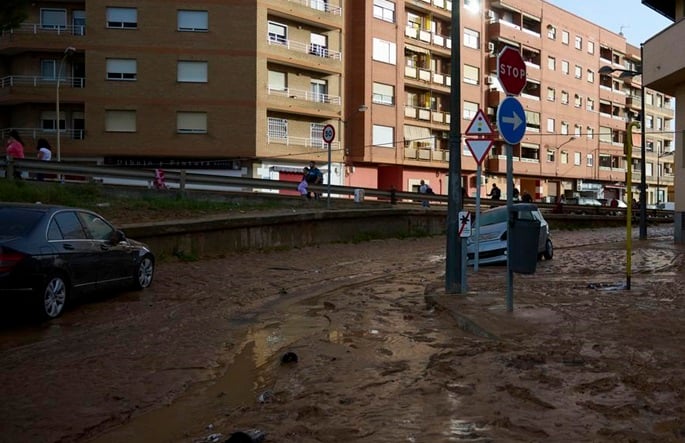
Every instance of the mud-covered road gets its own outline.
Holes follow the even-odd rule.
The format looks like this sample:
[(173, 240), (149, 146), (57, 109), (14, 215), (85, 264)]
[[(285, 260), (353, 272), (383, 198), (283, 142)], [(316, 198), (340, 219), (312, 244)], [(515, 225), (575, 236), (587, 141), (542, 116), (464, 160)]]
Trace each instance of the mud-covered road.
[[(626, 441), (685, 441), (685, 300), (684, 249), (673, 245), (671, 229), (650, 227), (650, 241), (634, 242), (632, 291), (611, 291), (591, 289), (622, 281), (625, 275), (624, 229), (609, 229), (555, 233), (555, 260), (539, 262), (536, 275), (515, 277), (516, 305), (548, 313), (535, 329), (513, 316), (498, 330), (499, 340), (483, 338), (461, 331), (448, 312), (427, 308), (424, 295), (443, 291), (445, 237), (327, 245), (296, 250), (241, 254), (189, 263), (166, 263), (159, 265), (152, 288), (143, 292), (130, 292), (82, 304), (51, 323), (34, 327), (5, 314), (0, 331), (0, 442), (185, 442), (222, 441), (235, 430), (260, 429), (270, 442)], [(503, 305), (507, 274), (502, 266), (486, 266), (468, 276), (470, 296), (500, 294)], [(298, 355), (297, 363), (280, 364), (287, 350)], [(478, 323), (478, 309), (471, 309), (473, 320)]]

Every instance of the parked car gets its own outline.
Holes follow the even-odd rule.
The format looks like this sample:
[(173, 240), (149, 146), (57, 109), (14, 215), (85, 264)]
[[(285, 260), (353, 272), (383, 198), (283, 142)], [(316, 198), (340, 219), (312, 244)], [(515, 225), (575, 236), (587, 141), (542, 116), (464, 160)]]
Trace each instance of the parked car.
[[(478, 264), (500, 263), (507, 261), (507, 225), (508, 217), (507, 206), (500, 206), (482, 212), (480, 216), (479, 239), (478, 249), (479, 253)], [(530, 246), (538, 249), (538, 259), (544, 258), (550, 261), (553, 257), (553, 245), (548, 224), (536, 204), (524, 203), (517, 203), (512, 205), (515, 218), (521, 220), (536, 220), (540, 222), (540, 234), (536, 244)], [(476, 246), (476, 231), (474, 227), (471, 235), (467, 240), (467, 256), (470, 264), (474, 262)]]
[(145, 244), (126, 238), (123, 232), (116, 229), (100, 215), (88, 210), (51, 205), (35, 204), (0, 203), (0, 298), (4, 301), (12, 296), (32, 307), (34, 312), (44, 320), (59, 317), (69, 303), (84, 295), (116, 287), (147, 288), (152, 283), (156, 258)]

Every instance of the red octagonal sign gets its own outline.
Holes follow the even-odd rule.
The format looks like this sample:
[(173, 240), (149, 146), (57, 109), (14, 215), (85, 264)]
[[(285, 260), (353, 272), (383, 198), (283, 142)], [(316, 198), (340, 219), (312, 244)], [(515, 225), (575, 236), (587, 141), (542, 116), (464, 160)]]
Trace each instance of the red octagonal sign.
[(519, 51), (511, 47), (505, 46), (499, 54), (497, 61), (497, 68), (498, 78), (503, 88), (508, 95), (519, 95), (526, 84), (526, 66), (522, 57)]

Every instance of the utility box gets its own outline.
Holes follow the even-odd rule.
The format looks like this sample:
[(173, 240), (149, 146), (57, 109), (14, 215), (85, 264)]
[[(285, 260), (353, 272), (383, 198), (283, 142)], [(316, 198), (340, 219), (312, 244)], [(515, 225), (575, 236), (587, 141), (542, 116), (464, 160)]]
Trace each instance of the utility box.
[(512, 272), (524, 274), (531, 274), (535, 273), (538, 259), (538, 244), (541, 226), (540, 221), (536, 220), (519, 219), (514, 216), (517, 214), (512, 214), (513, 216), (510, 227), (509, 250), (509, 267)]

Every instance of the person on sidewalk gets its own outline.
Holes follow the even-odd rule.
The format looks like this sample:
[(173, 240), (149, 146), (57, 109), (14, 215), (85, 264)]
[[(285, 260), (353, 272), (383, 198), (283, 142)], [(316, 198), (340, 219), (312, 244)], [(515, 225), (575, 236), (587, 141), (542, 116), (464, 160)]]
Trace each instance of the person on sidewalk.
[(493, 183), (492, 186), (491, 191), (486, 195), (490, 197), (491, 197), (492, 200), (500, 200), (501, 196), (501, 190), (497, 187), (496, 183)]

